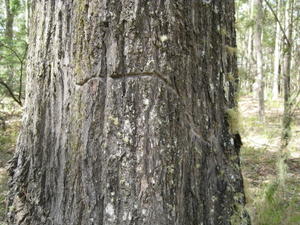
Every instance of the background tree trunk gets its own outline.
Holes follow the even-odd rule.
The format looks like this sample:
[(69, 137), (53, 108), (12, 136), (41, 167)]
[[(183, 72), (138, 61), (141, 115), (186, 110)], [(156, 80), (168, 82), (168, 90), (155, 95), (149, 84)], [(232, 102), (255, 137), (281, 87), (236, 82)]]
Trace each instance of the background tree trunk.
[[(14, 18), (15, 16), (11, 8), (11, 4), (10, 0), (5, 0), (5, 10), (6, 14), (5, 23), (5, 33), (4, 37), (5, 37), (4, 43), (10, 48), (12, 48), (13, 43), (12, 45), (14, 34), (13, 30), (14, 22)], [(13, 66), (7, 66), (6, 71), (8, 77), (7, 83), (10, 87), (12, 83), (14, 76), (14, 72)]]
[(250, 90), (252, 90), (253, 83), (255, 80), (253, 74), (255, 74), (253, 71), (255, 67), (255, 60), (253, 48), (254, 40), (253, 41), (254, 34), (253, 30), (254, 24), (254, 0), (250, 0), (249, 6), (250, 5), (249, 11), (251, 24), (248, 33), (248, 37), (247, 56), (247, 72), (249, 77), (253, 76), (252, 77), (252, 78), (253, 82), (250, 83)]
[(291, 116), (291, 109), (290, 94), (291, 96), (290, 89), (290, 75), (291, 71), (292, 51), (292, 46), (293, 24), (293, 0), (289, 0), (286, 2), (285, 17), (285, 27), (287, 39), (284, 51), (283, 72), (283, 76), (284, 98), (284, 105), (283, 122), (282, 143), (282, 147), (284, 150), (287, 146), (290, 138), (292, 114)]
[(29, 29), (30, 24), (31, 10), (31, 0), (24, 0), (24, 3), (23, 3), (25, 6), (25, 13), (26, 27), (28, 31)]
[(13, 37), (13, 27), (14, 19), (14, 15), (11, 9), (11, 5), (10, 0), (5, 0), (6, 17), (5, 24), (5, 38), (11, 41), (12, 41)]
[(281, 44), (284, 40), (282, 37), (282, 32), (280, 28), (280, 24), (282, 20), (282, 2), (283, 4), (282, 0), (278, 0), (277, 3), (277, 16), (280, 21), (277, 21), (276, 26), (276, 37), (275, 41), (274, 58), (274, 73), (272, 89), (272, 98), (274, 99), (278, 99), (280, 79), (280, 69), (281, 49)]
[(262, 34), (263, 14), (263, 9), (262, 0), (254, 0), (254, 4), (255, 18), (256, 22), (254, 34), (254, 45), (256, 53), (256, 68), (257, 72), (256, 73), (256, 92), (258, 97), (259, 105), (259, 115), (261, 120), (264, 120), (264, 84), (263, 65), (262, 44)]
[(141, 225), (250, 224), (244, 208), (245, 200), (239, 162), (239, 150), (241, 143), (235, 124), (235, 106), (234, 95), (237, 84), (236, 58), (235, 54), (234, 1), (129, 1), (111, 1), (83, 0), (79, 1), (43, 0), (31, 2), (33, 7), (31, 24), (26, 105), (22, 131), (19, 139), (15, 158), (11, 162), (10, 176), (9, 223), (16, 225), (59, 225), (63, 224), (74, 225), (119, 225), (132, 224)]

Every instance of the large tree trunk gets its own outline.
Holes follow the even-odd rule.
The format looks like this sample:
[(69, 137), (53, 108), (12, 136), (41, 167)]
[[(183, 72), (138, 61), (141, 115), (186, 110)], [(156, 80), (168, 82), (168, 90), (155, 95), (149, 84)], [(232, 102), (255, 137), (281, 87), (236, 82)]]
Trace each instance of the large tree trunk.
[(259, 116), (261, 120), (264, 120), (264, 110), (265, 112), (264, 105), (264, 83), (263, 64), (262, 43), (262, 34), (263, 14), (263, 9), (262, 0), (254, 0), (254, 4), (255, 18), (256, 22), (254, 36), (254, 44), (256, 56), (256, 91), (258, 99), (259, 107)]
[(237, 84), (236, 58), (235, 54), (234, 1), (143, 1), (137, 0), (111, 1), (83, 0), (77, 1), (65, 0), (33, 1), (28, 64), (28, 75), (26, 105), (22, 131), (18, 143), (16, 155), (12, 162), (9, 205), (9, 224), (28, 225), (93, 225), (123, 225), (127, 224), (148, 225), (248, 224), (249, 220), (244, 209), (245, 200), (239, 162), (239, 150), (241, 143), (235, 124), (235, 108), (234, 95)]

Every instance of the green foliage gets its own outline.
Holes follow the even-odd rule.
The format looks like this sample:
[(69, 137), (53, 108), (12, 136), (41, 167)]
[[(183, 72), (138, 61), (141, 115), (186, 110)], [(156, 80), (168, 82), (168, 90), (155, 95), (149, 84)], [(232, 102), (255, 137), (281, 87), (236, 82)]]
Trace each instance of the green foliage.
[(22, 8), (22, 6), (20, 0), (11, 0), (10, 5), (11, 10), (13, 14), (17, 14)]
[[(271, 182), (273, 183), (267, 184), (263, 193), (262, 200), (256, 203), (257, 216), (255, 217), (254, 224), (261, 225), (284, 225), (288, 224), (291, 225), (295, 225), (299, 224), (300, 220), (300, 215), (299, 206), (297, 206), (298, 199), (295, 197), (288, 201), (284, 196), (284, 191), (280, 189), (279, 183), (275, 181)], [(291, 188), (289, 187), (285, 187), (286, 189)]]
[(268, 185), (267, 186), (265, 192), (265, 198), (268, 203), (274, 203), (275, 201), (274, 196), (277, 190), (278, 190), (279, 184), (276, 182), (274, 182)]
[[(256, 67), (255, 65), (256, 61), (255, 57), (255, 53), (250, 54), (250, 49), (255, 50), (254, 43), (254, 36), (253, 32), (254, 30), (254, 26), (257, 22), (251, 16), (253, 12), (255, 15), (255, 10), (251, 12), (251, 1), (238, 0), (240, 1), (236, 1), (236, 12), (237, 20), (236, 24), (237, 32), (238, 58), (239, 62), (239, 70), (248, 73), (243, 75), (243, 77), (240, 81), (243, 86), (247, 85), (248, 92), (250, 88), (249, 86), (253, 85), (252, 81), (256, 75)], [(274, 60), (274, 53), (276, 34), (276, 26), (277, 22), (273, 14), (266, 5), (264, 2), (263, 7), (262, 46), (264, 66), (264, 72), (263, 70), (266, 91), (272, 89), (273, 81), (274, 70), (273, 66)], [(278, 14), (277, 7), (277, 1), (269, 1), (268, 2), (275, 12)], [(279, 11), (284, 11), (285, 2), (281, 7)], [(284, 27), (283, 18), (281, 22)], [(298, 52), (294, 49), (295, 53)], [(283, 45), (281, 48), (285, 48)]]
[[(0, 78), (0, 97), (10, 96), (17, 102), (21, 105), (24, 94), (23, 82), (25, 77), (25, 62), (27, 50), (27, 32), (25, 16), (26, 1), (14, 0), (10, 0), (10, 10), (11, 12), (10, 19), (13, 23), (10, 28), (7, 23), (10, 20), (7, 18), (5, 6), (2, 1), (0, 12)], [(12, 36), (7, 34), (7, 30), (5, 29), (12, 29)]]

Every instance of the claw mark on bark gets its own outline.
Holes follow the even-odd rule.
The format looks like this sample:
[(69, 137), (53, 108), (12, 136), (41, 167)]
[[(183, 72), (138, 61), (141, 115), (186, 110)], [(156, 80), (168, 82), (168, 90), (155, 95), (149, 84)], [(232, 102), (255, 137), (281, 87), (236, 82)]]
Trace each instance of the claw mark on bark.
[[(160, 73), (156, 71), (151, 72), (149, 71), (146, 71), (142, 72), (131, 72), (123, 74), (120, 74), (114, 73), (110, 75), (110, 78), (115, 79), (121, 79), (144, 77), (155, 77), (162, 81), (170, 91), (172, 91), (178, 98), (180, 102), (184, 107), (185, 109), (184, 113), (186, 116), (184, 119), (185, 125), (190, 129), (191, 135), (191, 136), (195, 138), (203, 145), (207, 147), (211, 147), (212, 144), (207, 140), (204, 139), (204, 138), (199, 131), (198, 132), (196, 127), (197, 127), (193, 121), (193, 118), (191, 113), (187, 110), (186, 111), (187, 107), (186, 104), (183, 98), (180, 94), (177, 88), (173, 87), (170, 81), (164, 76)], [(85, 78), (84, 80), (77, 82), (76, 83), (77, 86), (83, 86), (89, 82), (94, 80), (98, 80), (102, 82), (104, 82), (105, 77), (88, 77), (90, 78)]]
[(90, 78), (86, 78), (82, 80), (75, 83), (77, 86), (83, 86), (90, 81), (97, 80), (102, 81), (100, 82), (104, 82), (105, 78), (103, 77), (88, 77)]
[(193, 122), (193, 118), (191, 113), (186, 109), (189, 107), (187, 107), (185, 102), (183, 96), (181, 96), (177, 88), (173, 87), (170, 81), (164, 76), (160, 73), (156, 71), (150, 72), (152, 71), (145, 71), (143, 72), (131, 72), (123, 74), (120, 74), (114, 73), (109, 76), (113, 79), (119, 79), (124, 78), (124, 79), (128, 78), (147, 77), (155, 77), (162, 81), (166, 86), (166, 87), (174, 93), (178, 98), (180, 102), (184, 107), (185, 108), (184, 115), (185, 113), (184, 121), (191, 133), (192, 137), (197, 139), (200, 143), (208, 148), (212, 146), (211, 142), (205, 139), (197, 129), (195, 123)]
[(180, 96), (176, 89), (172, 86), (170, 81), (164, 76), (158, 72), (157, 71), (149, 72), (151, 71), (147, 71), (143, 72), (131, 72), (123, 74), (120, 74), (114, 73), (109, 76), (114, 79), (127, 78), (145, 77), (155, 77), (162, 81), (167, 87), (168, 88), (173, 92), (179, 97), (181, 97)]

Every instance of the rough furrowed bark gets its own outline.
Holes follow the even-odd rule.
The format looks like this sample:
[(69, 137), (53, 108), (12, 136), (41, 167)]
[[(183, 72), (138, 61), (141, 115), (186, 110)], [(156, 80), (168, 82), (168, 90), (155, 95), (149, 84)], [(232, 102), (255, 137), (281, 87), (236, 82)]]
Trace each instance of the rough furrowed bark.
[(11, 162), (11, 173), (8, 220), (10, 224), (27, 225), (57, 225), (61, 224), (76, 225), (123, 225), (127, 224), (150, 225), (249, 224), (244, 208), (245, 200), (239, 162), (239, 149), (241, 144), (238, 133), (232, 132), (228, 110), (235, 108), (234, 95), (237, 83), (236, 56), (231, 50), (235, 48), (234, 11), (234, 1), (225, 1), (113, 1), (81, 0), (75, 1), (33, 1), (33, 13), (31, 27), (26, 106), (22, 131), (19, 140), (15, 157)]

